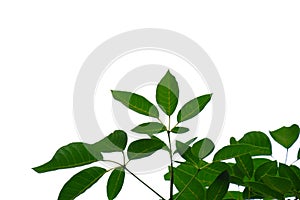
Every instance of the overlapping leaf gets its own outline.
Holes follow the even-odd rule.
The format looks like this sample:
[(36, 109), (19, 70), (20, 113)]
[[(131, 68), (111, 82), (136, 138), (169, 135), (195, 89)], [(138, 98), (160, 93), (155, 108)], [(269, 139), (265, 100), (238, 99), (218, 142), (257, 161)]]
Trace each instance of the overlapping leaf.
[(214, 149), (214, 144), (210, 139), (206, 138), (203, 139), (197, 142), (193, 145), (191, 149), (192, 153), (200, 159), (203, 159), (209, 155)]
[(225, 171), (221, 173), (209, 187), (207, 191), (207, 199), (210, 200), (222, 200), (223, 198), (226, 194), (229, 187), (229, 173), (226, 171)]
[(255, 171), (255, 172), (254, 176), (256, 181), (260, 181), (262, 177), (266, 176), (264, 175), (268, 175), (275, 176), (277, 173), (277, 162), (275, 161), (269, 161), (259, 166)]
[(154, 134), (162, 132), (167, 130), (167, 128), (162, 124), (158, 122), (147, 122), (149, 123), (144, 123), (139, 125), (132, 129), (133, 132), (147, 134)]
[(290, 167), (290, 166), (280, 163), (279, 166), (278, 171), (280, 176), (283, 177), (287, 178), (288, 179), (292, 182), (293, 187), (295, 190), (300, 192), (300, 179), (297, 175)]
[(175, 133), (180, 134), (185, 133), (189, 131), (189, 129), (185, 127), (175, 127), (170, 131), (173, 133)]
[(97, 141), (94, 145), (93, 143), (93, 149), (94, 151), (105, 152), (119, 152), (123, 151), (126, 147), (128, 138), (126, 132), (125, 132), (121, 130), (117, 130), (115, 131), (98, 142)]

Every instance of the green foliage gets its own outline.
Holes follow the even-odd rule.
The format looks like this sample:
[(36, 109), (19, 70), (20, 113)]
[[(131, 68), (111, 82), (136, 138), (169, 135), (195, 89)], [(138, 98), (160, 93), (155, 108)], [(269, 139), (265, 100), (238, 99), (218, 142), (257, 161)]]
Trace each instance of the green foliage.
[[(202, 111), (211, 99), (212, 95), (208, 94), (197, 97), (184, 104), (177, 114), (177, 123), (174, 127), (170, 127), (171, 116), (175, 113), (179, 99), (179, 89), (177, 80), (168, 70), (158, 84), (156, 90), (156, 97), (157, 107), (141, 95), (125, 91), (112, 91), (113, 98), (135, 112), (152, 117), (158, 121), (146, 122), (135, 127), (131, 130), (146, 138), (135, 140), (128, 145), (128, 137), (126, 132), (122, 130), (115, 131), (94, 144), (72, 143), (60, 148), (54, 155), (50, 161), (40, 166), (33, 168), (36, 172), (41, 173), (55, 170), (82, 166), (98, 162), (113, 162), (116, 166), (106, 169), (95, 166), (85, 169), (74, 175), (62, 188), (58, 200), (73, 200), (93, 185), (106, 173), (111, 171), (107, 184), (107, 198), (111, 200), (115, 199), (123, 187), (126, 171), (158, 196), (162, 200), (186, 200), (257, 199), (282, 199), (286, 197), (300, 198), (300, 169), (296, 164), (290, 165), (274, 160), (275, 155), (272, 155), (272, 145), (268, 135), (259, 131), (248, 132), (239, 140), (230, 137), (230, 144), (218, 150), (213, 156), (213, 161), (206, 161), (214, 151), (215, 145), (209, 138), (193, 138), (187, 141), (176, 141), (176, 146), (174, 150), (171, 144), (171, 134), (183, 134), (189, 131), (188, 127), (181, 126), (181, 123), (194, 117)], [(170, 184), (170, 195), (166, 199), (127, 168), (127, 164), (141, 158), (145, 159), (160, 150), (168, 151), (170, 158), (170, 165), (164, 177)], [(277, 142), (288, 150), (291, 146), (296, 144), (300, 132), (297, 124), (289, 127), (283, 127), (270, 132), (271, 137)], [(112, 160), (106, 160), (105, 155), (112, 152), (119, 153), (124, 158), (122, 163)], [(159, 107), (169, 120), (166, 125), (159, 117), (159, 111)], [(229, 185), (242, 186), (240, 191), (229, 191)], [(166, 144), (160, 137), (164, 135), (168, 137), (170, 143)], [(180, 160), (173, 160), (175, 152), (181, 156)], [(300, 148), (296, 159), (300, 160)]]

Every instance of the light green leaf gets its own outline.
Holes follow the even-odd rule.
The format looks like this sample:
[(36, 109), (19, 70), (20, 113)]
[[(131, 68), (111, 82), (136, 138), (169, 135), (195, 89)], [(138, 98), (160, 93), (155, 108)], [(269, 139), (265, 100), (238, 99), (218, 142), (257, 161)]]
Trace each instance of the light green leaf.
[(147, 122), (149, 123), (144, 123), (139, 125), (133, 129), (132, 130), (133, 132), (147, 134), (154, 134), (162, 132), (167, 130), (165, 126), (162, 124), (158, 122)]
[(121, 168), (118, 168), (114, 169), (109, 177), (107, 185), (107, 196), (109, 200), (113, 200), (119, 193), (121, 190), (123, 186), (125, 175), (124, 169), (120, 167)]
[(178, 113), (177, 118), (177, 123), (182, 122), (192, 118), (199, 114), (205, 107), (207, 104), (211, 99), (212, 94), (205, 94), (207, 95), (200, 96), (188, 102), (182, 107)]
[(158, 84), (156, 90), (156, 100), (158, 104), (163, 111), (165, 113), (169, 116), (172, 115), (175, 110), (178, 103), (179, 91), (178, 84), (175, 77), (171, 74), (169, 70), (168, 70), (164, 77), (161, 80)]
[(229, 187), (229, 173), (226, 171), (225, 171), (221, 173), (216, 179), (209, 187), (207, 191), (207, 200), (222, 200), (225, 195), (226, 194)]
[(270, 133), (273, 139), (277, 142), (284, 147), (288, 149), (289, 148), (294, 144), (297, 139), (299, 135), (300, 130), (298, 125), (295, 124), (289, 127), (283, 127), (278, 129), (274, 131), (270, 131)]
[(286, 178), (278, 177), (267, 175), (266, 175), (261, 178), (263, 182), (267, 185), (272, 189), (281, 193), (282, 194), (284, 194), (288, 192), (292, 189), (292, 184), (290, 180)]
[(161, 149), (165, 146), (165, 143), (159, 140), (150, 138), (152, 139), (145, 139), (137, 140), (131, 143), (128, 148), (127, 153), (129, 160), (131, 160), (143, 158), (151, 155), (157, 151)]
[(106, 172), (106, 170), (102, 168), (98, 167), (91, 167), (80, 172), (75, 175), (65, 184), (60, 192), (58, 199), (59, 200), (69, 200), (74, 199), (83, 193), (100, 179)]
[(97, 159), (87, 149), (90, 145), (84, 143), (79, 142), (75, 143), (72, 143), (68, 145), (62, 147), (58, 150), (50, 161), (40, 166), (33, 168), (36, 172), (41, 173), (60, 169), (71, 168), (86, 165), (97, 161), (102, 159), (102, 157), (101, 153), (99, 153)]
[(188, 141), (183, 143), (184, 142), (177, 141), (179, 142), (178, 145), (176, 140), (176, 151), (175, 149), (174, 154), (176, 153), (183, 154), (185, 152), (189, 145), (193, 143), (197, 138), (196, 136), (195, 138), (193, 138), (189, 140)]
[(188, 128), (184, 127), (174, 127), (171, 131), (171, 132), (179, 134), (188, 132), (190, 130)]
[(255, 172), (254, 176), (256, 181), (260, 181), (262, 177), (266, 176), (264, 175), (268, 175), (275, 176), (277, 173), (277, 162), (275, 161), (269, 161), (259, 166), (255, 171)]
[(203, 159), (209, 155), (214, 149), (214, 144), (210, 139), (206, 138), (203, 139), (197, 142), (193, 145), (191, 149), (192, 153), (200, 159)]
[(95, 151), (104, 152), (119, 152), (123, 151), (126, 147), (127, 143), (127, 133), (121, 130), (117, 130), (115, 131), (98, 142), (97, 141), (94, 145), (93, 143), (93, 148)]
[(260, 182), (247, 182), (246, 184), (252, 189), (257, 192), (263, 195), (265, 196), (263, 197), (269, 197), (277, 199), (283, 199), (283, 195), (280, 193), (268, 187), (267, 185)]
[(279, 175), (282, 177), (284, 177), (288, 179), (292, 182), (294, 189), (296, 189), (296, 191), (300, 191), (300, 180), (296, 173), (288, 166), (284, 164), (280, 163), (279, 162), (279, 167), (278, 172), (279, 170)]
[(137, 94), (124, 91), (120, 91), (112, 90), (112, 94), (115, 100), (117, 100), (130, 109), (136, 112), (144, 115), (149, 116), (156, 118), (159, 118), (159, 113), (157, 108), (149, 101), (144, 97), (140, 95)]

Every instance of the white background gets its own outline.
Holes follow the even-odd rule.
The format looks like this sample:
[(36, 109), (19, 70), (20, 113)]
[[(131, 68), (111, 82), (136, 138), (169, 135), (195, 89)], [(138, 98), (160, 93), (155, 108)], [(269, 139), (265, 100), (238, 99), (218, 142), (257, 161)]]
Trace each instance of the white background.
[[(268, 131), (300, 122), (300, 97), (299, 93), (300, 77), (299, 73), (300, 61), (300, 1), (263, 1), (259, 0), (245, 1), (184, 1), (129, 1), (54, 1), (1, 1), (0, 6), (0, 101), (1, 165), (1, 199), (55, 199), (64, 183), (80, 169), (65, 170), (42, 174), (35, 173), (31, 168), (47, 161), (59, 147), (79, 139), (73, 119), (72, 102), (75, 80), (83, 62), (94, 49), (104, 41), (117, 34), (137, 28), (161, 28), (173, 30), (188, 36), (204, 48), (216, 65), (224, 84), (227, 108), (225, 125), (217, 147), (227, 144), (230, 136), (241, 137), (243, 133), (254, 130)], [(157, 199), (153, 194), (135, 180), (127, 176), (124, 187), (117, 199)], [(106, 199), (106, 191), (105, 187), (107, 176), (105, 176), (97, 184), (77, 199)], [(160, 177), (164, 172), (140, 176), (163, 194), (167, 194), (168, 185)], [(284, 149), (276, 145), (275, 152), (283, 162)], [(291, 154), (289, 163), (295, 159)]]

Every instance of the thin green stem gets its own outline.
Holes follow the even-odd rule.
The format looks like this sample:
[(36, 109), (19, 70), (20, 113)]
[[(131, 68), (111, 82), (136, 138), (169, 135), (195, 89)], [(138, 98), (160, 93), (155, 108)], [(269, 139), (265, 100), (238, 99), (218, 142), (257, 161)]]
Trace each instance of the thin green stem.
[(287, 162), (288, 154), (288, 150), (287, 148), (285, 160), (285, 165)]
[(169, 144), (169, 149), (170, 163), (171, 167), (170, 168), (170, 200), (173, 200), (173, 192), (174, 178), (173, 163), (173, 157), (171, 144), (170, 131), (167, 131)]
[(158, 196), (163, 200), (167, 200), (164, 198), (152, 188), (142, 180), (138, 177), (125, 166), (124, 165), (124, 169), (128, 172), (133, 176), (144, 185)]
[(200, 170), (199, 168), (197, 171), (185, 186), (178, 194), (174, 200), (177, 200), (183, 193), (188, 187), (191, 183), (196, 177), (198, 174)]

